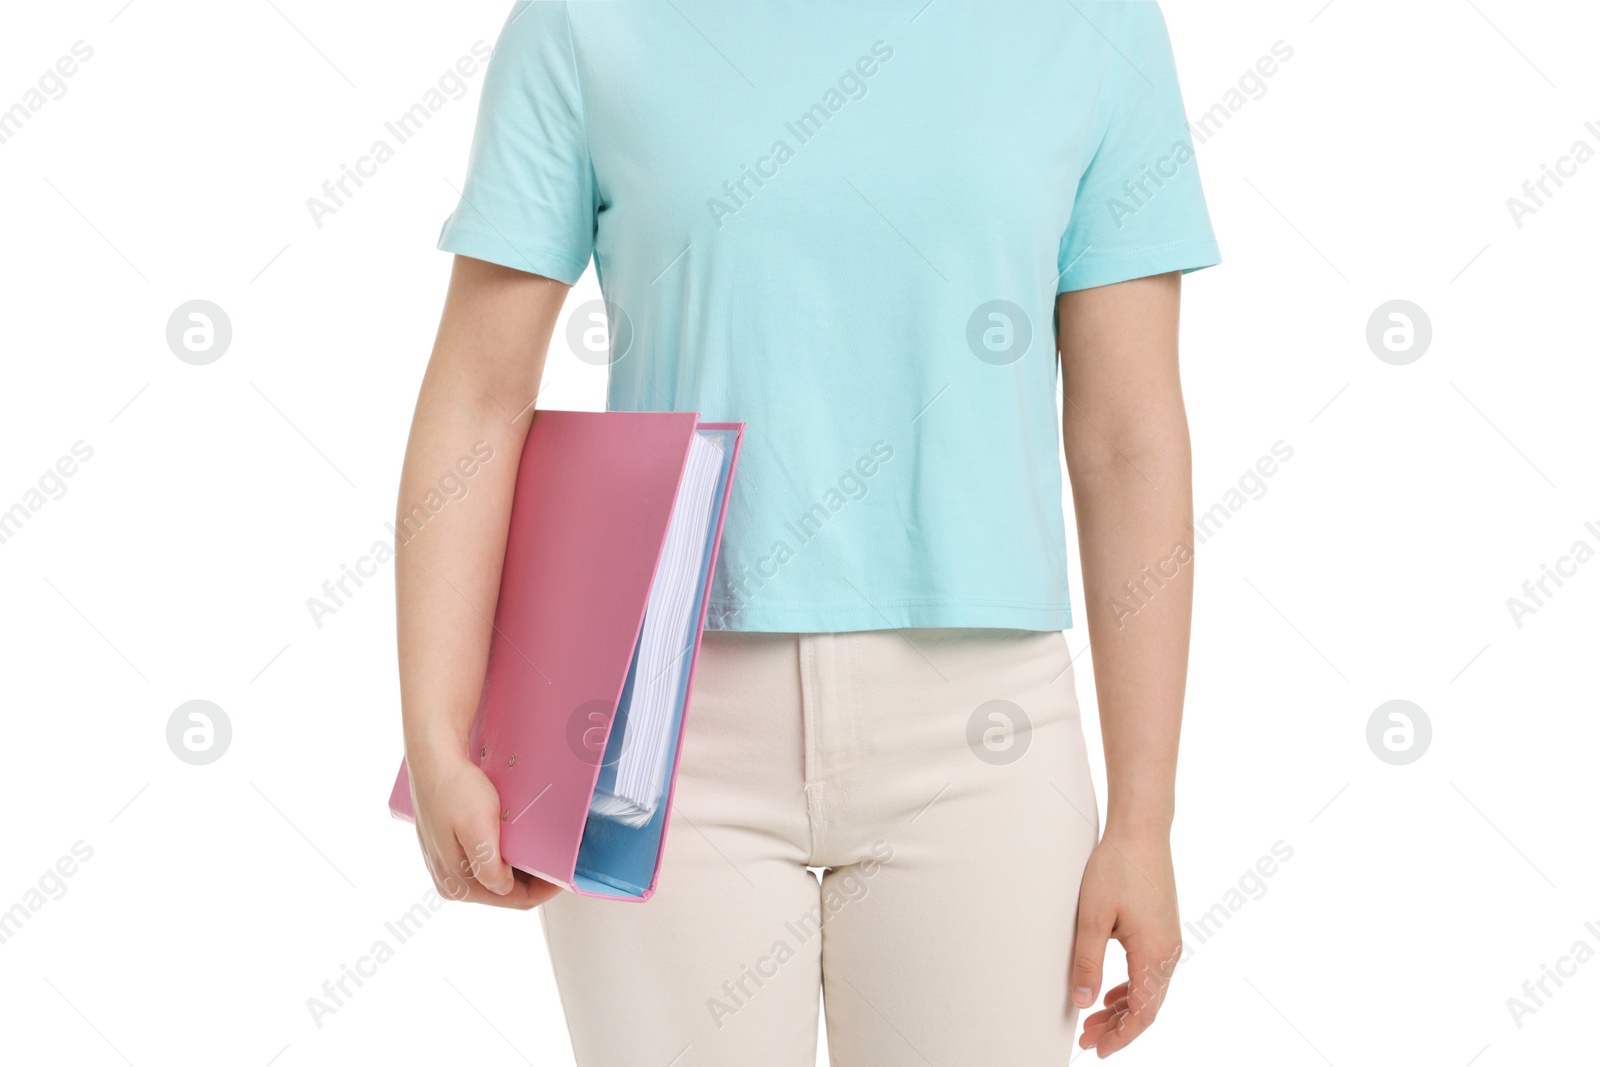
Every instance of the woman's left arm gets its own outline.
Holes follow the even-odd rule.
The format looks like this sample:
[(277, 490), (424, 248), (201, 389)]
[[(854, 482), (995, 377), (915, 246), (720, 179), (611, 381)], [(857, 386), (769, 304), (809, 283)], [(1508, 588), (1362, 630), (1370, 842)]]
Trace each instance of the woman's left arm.
[(1190, 637), (1193, 561), (1190, 445), (1177, 359), (1180, 275), (1172, 273), (1062, 294), (1057, 301), (1058, 339), (1065, 388), (1064, 447), (1075, 502), (1094, 670), (1109, 778), (1105, 831), (1084, 872), (1070, 992), (1076, 1006), (1088, 1009), (1100, 992), (1106, 945), (1114, 937), (1126, 951), (1129, 980), (1106, 992), (1103, 1009), (1087, 1017), (1080, 1044), (1104, 1057), (1127, 1045), (1153, 1022), (1182, 949), (1170, 844), (1177, 752)]

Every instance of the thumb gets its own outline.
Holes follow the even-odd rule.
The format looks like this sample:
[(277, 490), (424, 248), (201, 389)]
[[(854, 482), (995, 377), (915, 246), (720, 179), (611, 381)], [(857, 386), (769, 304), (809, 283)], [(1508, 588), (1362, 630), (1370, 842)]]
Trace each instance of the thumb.
[(1094, 1004), (1102, 985), (1104, 957), (1114, 920), (1112, 916), (1102, 916), (1080, 908), (1076, 931), (1070, 987), (1073, 1005), (1085, 1010)]
[(476, 881), (489, 891), (502, 896), (510, 893), (514, 885), (513, 869), (505, 862), (498, 848), (498, 823), (474, 827), (467, 833), (458, 835), (458, 839), (466, 855), (464, 865), (468, 868), (463, 873)]

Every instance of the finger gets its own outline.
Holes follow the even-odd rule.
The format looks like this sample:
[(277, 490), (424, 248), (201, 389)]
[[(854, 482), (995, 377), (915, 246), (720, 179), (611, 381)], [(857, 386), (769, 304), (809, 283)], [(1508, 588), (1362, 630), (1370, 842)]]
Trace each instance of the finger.
[(430, 872), (437, 890), (446, 900), (463, 901), (471, 899), (474, 883), (462, 875), (464, 856), (453, 837), (447, 835), (444, 839), (431, 841), (428, 853)]
[(1126, 1010), (1127, 1006), (1127, 984), (1123, 983), (1108, 991), (1105, 995), (1102, 1009), (1085, 1017), (1084, 1022), (1086, 1026), (1097, 1020), (1102, 1020), (1114, 1012)]
[(1124, 1009), (1097, 1013), (1096, 1025), (1091, 1029), (1087, 1027), (1083, 1036), (1080, 1040), (1080, 1046), (1085, 1049), (1094, 1049), (1098, 1057), (1103, 1058), (1124, 1047), (1129, 1039), (1126, 1030), (1129, 1013)]
[(1148, 940), (1125, 942), (1130, 979), (1125, 985), (1126, 996), (1114, 1005), (1113, 1023), (1096, 1042), (1097, 1055), (1104, 1058), (1126, 1047), (1153, 1024), (1164, 999), (1170, 975), (1166, 960), (1176, 961), (1177, 953), (1167, 957), (1153, 950)]
[(1097, 1028), (1092, 1033), (1087, 1032), (1080, 1042), (1082, 1049), (1093, 1049), (1101, 1056), (1108, 1055), (1121, 1045), (1114, 1045), (1113, 1040), (1117, 1035), (1122, 1022), (1127, 1017), (1125, 1012), (1114, 1015), (1110, 1021)]
[(415, 828), (425, 867), (438, 893), (447, 899), (451, 899), (444, 880), (448, 872), (445, 864), (440, 860), (437, 850), (428, 836), (424, 834), (421, 824), (417, 824)]
[(1115, 1024), (1096, 1047), (1097, 1056), (1102, 1059), (1115, 1053), (1126, 1047), (1148, 1027), (1148, 1023), (1141, 1024), (1135, 1020), (1131, 1013), (1126, 1012), (1119, 1014)]
[(471, 884), (470, 902), (515, 910), (528, 910), (536, 907), (562, 891), (560, 886), (517, 871), (511, 887), (505, 894), (491, 893), (475, 882)]
[(516, 884), (512, 868), (504, 860), (499, 849), (499, 823), (486, 816), (475, 816), (457, 827), (454, 833), (468, 863), (463, 873), (492, 893), (503, 896), (512, 892)]
[(514, 873), (516, 885), (512, 892), (502, 899), (507, 902), (508, 907), (530, 908), (537, 907), (563, 891), (561, 886), (516, 869)]
[(1101, 986), (1105, 952), (1115, 919), (1115, 915), (1091, 911), (1080, 904), (1075, 938), (1074, 959), (1070, 984), (1072, 1003), (1082, 1010), (1093, 1005)]
[(512, 886), (503, 894), (492, 893), (470, 875), (472, 862), (454, 841), (455, 847), (448, 854), (448, 859), (437, 855), (432, 868), (436, 887), (440, 894), (451, 900), (524, 910), (536, 907), (559, 891), (560, 887), (528, 875), (528, 881), (514, 880)]
[(1144, 938), (1129, 939), (1124, 946), (1127, 957), (1129, 978), (1128, 989), (1129, 1010), (1140, 1023), (1147, 1026), (1155, 1017), (1164, 1001), (1178, 953), (1164, 954), (1157, 945)]
[(1085, 1017), (1083, 1038), (1080, 1044), (1087, 1049), (1102, 1039), (1117, 1026), (1120, 1020), (1127, 1012), (1127, 1001), (1125, 997), (1114, 999), (1108, 999), (1106, 1008)]
[(1117, 1020), (1121, 1017), (1122, 1013), (1103, 1012), (1098, 1014), (1092, 1021), (1086, 1022), (1084, 1029), (1079, 1041), (1080, 1047), (1087, 1049), (1096, 1047), (1115, 1028)]

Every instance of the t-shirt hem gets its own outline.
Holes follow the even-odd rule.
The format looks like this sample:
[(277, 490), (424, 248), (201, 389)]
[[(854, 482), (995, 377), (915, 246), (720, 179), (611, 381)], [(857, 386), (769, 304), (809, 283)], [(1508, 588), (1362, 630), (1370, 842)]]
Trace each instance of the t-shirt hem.
[(913, 600), (873, 604), (814, 606), (747, 606), (740, 608), (713, 600), (709, 606), (706, 629), (719, 631), (799, 633), (835, 633), (904, 628), (982, 628), (1051, 631), (1069, 629), (1072, 625), (1071, 608), (1066, 604), (1038, 604), (977, 600)]
[(1057, 292), (1061, 293), (1103, 286), (1133, 279), (1180, 271), (1185, 274), (1219, 264), (1221, 260), (1219, 248), (1214, 238), (1174, 242), (1120, 253), (1099, 254), (1086, 253), (1058, 283)]
[(440, 250), (475, 258), (513, 269), (546, 277), (571, 285), (579, 280), (589, 261), (552, 249), (515, 245), (502, 234), (485, 233), (460, 224), (452, 216), (443, 226), (438, 242)]

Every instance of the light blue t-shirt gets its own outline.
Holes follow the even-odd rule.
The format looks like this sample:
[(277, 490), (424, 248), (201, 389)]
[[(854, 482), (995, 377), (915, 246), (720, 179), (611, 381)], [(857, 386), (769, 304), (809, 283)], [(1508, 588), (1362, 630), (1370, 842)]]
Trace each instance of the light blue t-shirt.
[(574, 283), (592, 257), (611, 318), (610, 409), (681, 410), (748, 424), (713, 588), (712, 629), (816, 632), (942, 626), (1060, 629), (1071, 625), (1062, 497), (1054, 312), (1058, 293), (1218, 263), (1164, 21), (1155, 2), (964, 0), (827, 0), (516, 3), (489, 65), (464, 195), (439, 239), (441, 249)]

